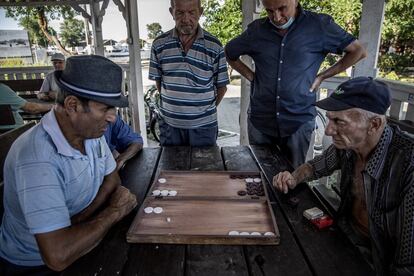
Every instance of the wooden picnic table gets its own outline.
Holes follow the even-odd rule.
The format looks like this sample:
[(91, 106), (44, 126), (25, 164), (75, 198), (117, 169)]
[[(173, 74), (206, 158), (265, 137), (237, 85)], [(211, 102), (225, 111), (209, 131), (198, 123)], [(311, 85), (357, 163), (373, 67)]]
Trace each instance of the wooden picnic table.
[[(277, 172), (289, 169), (289, 165), (279, 151), (261, 146), (238, 146), (234, 147), (218, 147), (198, 148), (184, 147), (144, 148), (136, 157), (131, 160), (121, 172), (122, 183), (138, 197), (138, 208), (112, 228), (96, 248), (81, 258), (63, 272), (63, 275), (212, 275), (363, 275), (375, 275), (356, 248), (348, 240), (341, 231), (334, 227), (324, 230), (318, 230), (305, 219), (302, 214), (304, 210), (315, 206), (322, 208), (307, 185), (303, 184), (294, 191), (293, 195), (299, 199), (299, 204), (295, 207), (287, 201), (289, 196), (282, 196), (268, 185)], [(275, 214), (281, 237), (279, 245), (249, 246), (147, 244), (130, 244), (126, 242), (126, 234), (139, 206), (143, 201), (157, 170), (188, 170), (211, 171), (225, 170), (238, 171), (262, 171), (266, 179), (272, 207)]]

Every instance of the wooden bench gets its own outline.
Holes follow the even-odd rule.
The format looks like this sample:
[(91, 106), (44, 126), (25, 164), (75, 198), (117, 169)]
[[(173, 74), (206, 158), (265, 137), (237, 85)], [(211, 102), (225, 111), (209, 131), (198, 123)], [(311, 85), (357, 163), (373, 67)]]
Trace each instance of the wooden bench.
[(39, 91), (42, 85), (43, 81), (43, 79), (27, 79), (23, 80), (1, 80), (0, 82), (8, 86), (13, 90), (17, 92), (18, 92), (19, 96), (21, 96), (24, 98), (30, 97), (34, 97), (36, 98), (35, 92)]
[(35, 124), (36, 123), (33, 122), (26, 124), (18, 128), (11, 130), (0, 135), (0, 169), (1, 167), (0, 174), (0, 222), (1, 222), (4, 209), (3, 208), (3, 170), (5, 161), (8, 153), (14, 141), (22, 134), (29, 129), (35, 125)]
[[(21, 80), (0, 80), (0, 82), (8, 86), (13, 90), (21, 97), (28, 101), (41, 102), (37, 98), (36, 92), (39, 91), (43, 83), (43, 79), (23, 79)], [(30, 121), (34, 120), (37, 121), (41, 119), (42, 115), (40, 114), (31, 114), (20, 110), (20, 114), (25, 121)]]

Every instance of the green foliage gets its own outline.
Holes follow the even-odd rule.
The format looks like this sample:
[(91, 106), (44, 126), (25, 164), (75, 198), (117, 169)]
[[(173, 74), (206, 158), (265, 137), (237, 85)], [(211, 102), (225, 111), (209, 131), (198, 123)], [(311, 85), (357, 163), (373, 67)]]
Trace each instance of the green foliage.
[(388, 52), (390, 46), (393, 46), (397, 53), (405, 53), (412, 52), (414, 48), (414, 0), (389, 0), (386, 6), (385, 14), (385, 18), (383, 27), (382, 38), (382, 51)]
[(24, 67), (25, 65), (23, 59), (19, 58), (7, 58), (3, 59), (0, 59), (0, 68), (7, 67)]
[(383, 72), (379, 72), (381, 73), (379, 74), (381, 78), (383, 78), (393, 80), (400, 80), (400, 79), (396, 72), (394, 71), (392, 71), (387, 73)]
[(79, 45), (82, 40), (85, 40), (84, 25), (83, 21), (73, 18), (68, 18), (70, 19), (66, 19), (61, 25), (60, 28), (61, 32), (60, 35), (62, 42), (65, 47), (74, 47)]
[(14, 19), (18, 20), (24, 17), (30, 17), (37, 20), (38, 18), (39, 12), (43, 12), (46, 16), (48, 20), (58, 20), (62, 18), (65, 19), (69, 18), (73, 18), (75, 14), (74, 10), (68, 6), (59, 6), (47, 5), (49, 6), (31, 7), (6, 7), (6, 17), (14, 18)]
[[(33, 45), (37, 45), (45, 47), (47, 47), (49, 43), (47, 39), (41, 30), (37, 21), (37, 20), (31, 17), (22, 17), (19, 21), (19, 25), (28, 31), (30, 43)], [(55, 35), (56, 33), (54, 29), (53, 28), (49, 28), (49, 32)]]
[(362, 8), (362, 0), (304, 0), (300, 2), (304, 9), (310, 10), (315, 12), (328, 14), (334, 18), (335, 22), (343, 28), (348, 32), (353, 34), (354, 36), (358, 36), (359, 30), (359, 24)]
[(396, 73), (402, 74), (406, 73), (408, 67), (414, 67), (414, 52), (409, 52), (411, 53), (404, 54), (392, 53), (382, 54), (379, 58), (379, 68), (386, 73), (393, 71), (398, 72)]
[[(68, 6), (57, 6), (49, 6), (29, 7), (6, 7), (6, 17), (12, 18), (19, 22), (20, 26), (21, 26), (29, 32), (29, 37), (32, 43), (38, 44), (43, 46), (47, 46), (47, 44), (52, 44), (46, 38), (42, 32), (40, 26), (40, 22), (44, 19), (43, 23), (44, 22), (48, 22), (51, 20), (57, 20), (64, 19), (73, 18), (76, 14), (72, 8)], [(56, 31), (49, 27), (47, 29), (50, 34), (56, 35)], [(43, 18), (40, 17), (44, 15), (44, 18)]]
[(204, 10), (205, 21), (204, 24), (204, 28), (213, 35), (217, 37), (224, 45), (233, 38), (241, 33), (242, 17), (242, 13), (241, 0), (226, 0), (222, 1), (218, 0), (211, 0), (205, 1)]
[(163, 33), (161, 25), (157, 22), (153, 22), (155, 23), (148, 24), (146, 25), (148, 33), (148, 38), (150, 39), (154, 39)]

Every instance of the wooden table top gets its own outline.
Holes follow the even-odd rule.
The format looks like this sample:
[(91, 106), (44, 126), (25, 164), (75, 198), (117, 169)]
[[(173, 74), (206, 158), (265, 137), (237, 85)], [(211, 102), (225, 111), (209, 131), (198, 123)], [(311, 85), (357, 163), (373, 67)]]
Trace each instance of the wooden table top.
[[(146, 148), (130, 161), (121, 172), (122, 183), (138, 197), (138, 208), (112, 228), (100, 244), (92, 251), (77, 261), (61, 274), (66, 275), (213, 275), (334, 275), (375, 275), (358, 251), (339, 230), (333, 227), (319, 231), (301, 216), (304, 210), (316, 206), (323, 209), (320, 203), (306, 185), (300, 185), (292, 194), (299, 199), (299, 205), (293, 206), (288, 203), (289, 196), (282, 195), (272, 189), (269, 184), (275, 174), (290, 167), (278, 151), (263, 146), (222, 147), (194, 148), (186, 147)], [(131, 244), (126, 242), (126, 234), (139, 207), (142, 203), (157, 171), (163, 170), (230, 171), (262, 171), (265, 177), (271, 203), (280, 230), (280, 245), (185, 245), (159, 244)]]

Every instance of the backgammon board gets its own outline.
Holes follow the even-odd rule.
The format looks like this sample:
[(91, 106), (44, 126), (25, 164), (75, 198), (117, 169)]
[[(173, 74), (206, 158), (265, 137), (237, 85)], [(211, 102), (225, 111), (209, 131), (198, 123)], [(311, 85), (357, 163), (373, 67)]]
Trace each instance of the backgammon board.
[(270, 244), (278, 244), (280, 239), (279, 233), (274, 214), (269, 202), (267, 191), (263, 184), (263, 176), (257, 172), (211, 171), (207, 172), (195, 171), (159, 171), (156, 176), (152, 185), (127, 234), (127, 241), (133, 243), (214, 244), (255, 244), (259, 245)]

